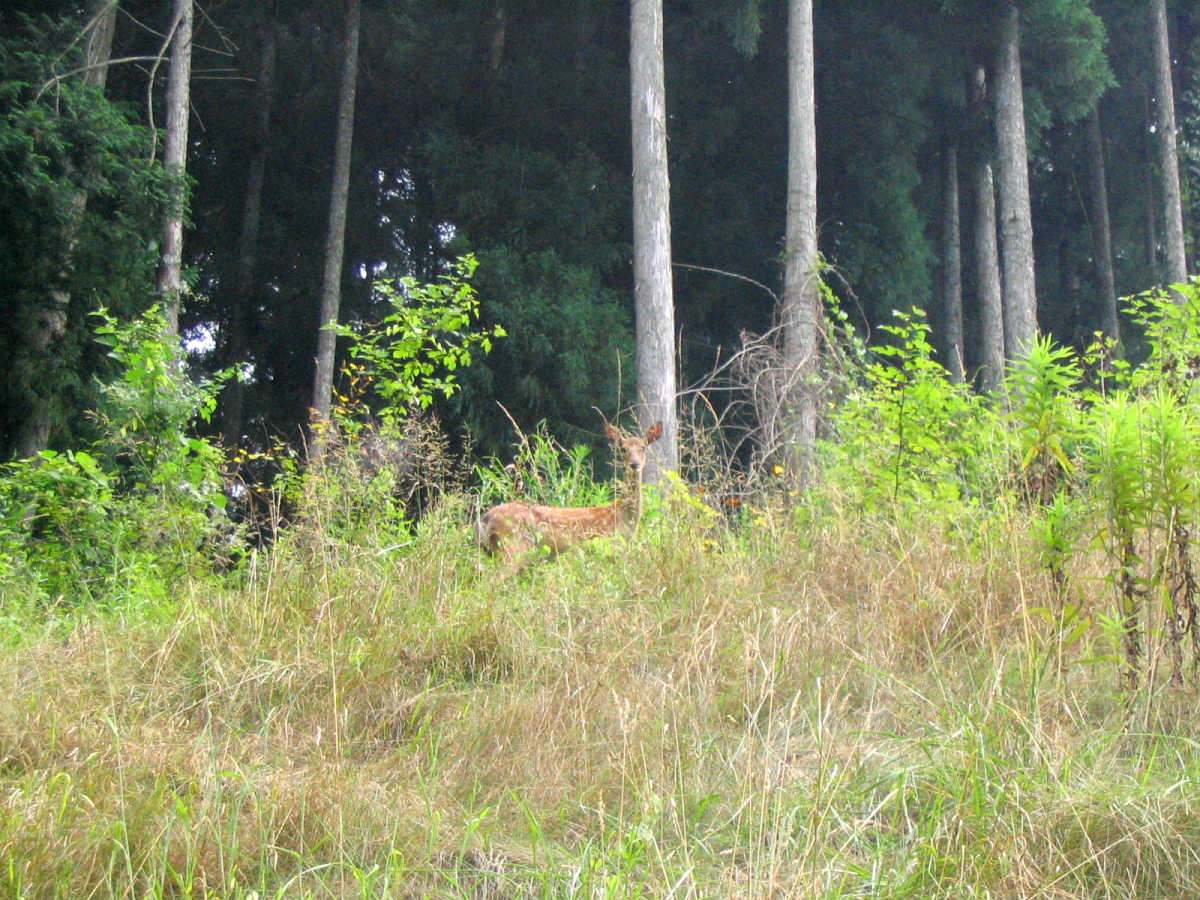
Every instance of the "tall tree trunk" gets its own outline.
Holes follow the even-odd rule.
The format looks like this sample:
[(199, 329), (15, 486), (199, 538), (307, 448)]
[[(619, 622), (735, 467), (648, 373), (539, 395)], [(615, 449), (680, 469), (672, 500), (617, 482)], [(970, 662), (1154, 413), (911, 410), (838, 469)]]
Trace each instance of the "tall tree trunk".
[(1143, 115), (1143, 133), (1145, 140), (1141, 142), (1139, 148), (1142, 152), (1143, 173), (1145, 188), (1142, 195), (1144, 200), (1143, 212), (1145, 225), (1144, 236), (1145, 264), (1148, 270), (1157, 278), (1159, 270), (1158, 205), (1156, 201), (1158, 190), (1153, 173), (1155, 167), (1154, 138), (1155, 126), (1152, 105), (1152, 88), (1147, 82), (1143, 87), (1142, 103)]
[[(275, 90), (275, 72), (277, 49), (277, 27), (273, 17), (264, 27), (255, 103), (257, 113), (253, 133), (254, 146), (248, 168), (246, 194), (240, 238), (235, 293), (231, 312), (228, 362), (234, 365), (244, 365), (248, 356), (247, 317), (253, 303), (257, 265), (257, 253), (263, 184), (269, 147), (270, 126)], [(244, 414), (244, 384), (239, 377), (231, 381), (226, 388), (222, 413), (222, 435), (226, 446), (235, 446), (241, 442)]]
[(118, 4), (117, 0), (94, 0), (89, 4), (90, 26), (85, 44), (85, 82), (103, 92), (106, 86), (108, 69), (115, 29)]
[(957, 384), (964, 382), (962, 300), (962, 268), (960, 206), (957, 140), (947, 135), (943, 148), (942, 169), (941, 271), (940, 285), (942, 316), (944, 362), (952, 382)]
[(1165, 0), (1151, 0), (1150, 9), (1154, 64), (1154, 90), (1157, 107), (1157, 126), (1161, 191), (1164, 213), (1166, 253), (1166, 277), (1169, 283), (1182, 283), (1187, 278), (1180, 181), (1177, 148), (1177, 135), (1166, 6)]
[(995, 392), (1002, 382), (1004, 370), (1004, 330), (1001, 283), (999, 269), (994, 187), (991, 163), (982, 158), (974, 169), (973, 178), (975, 217), (974, 237), (976, 280), (980, 321), (980, 388), (987, 393)]
[(1093, 108), (1087, 123), (1087, 136), (1090, 192), (1092, 204), (1092, 231), (1095, 274), (1101, 294), (1100, 320), (1101, 329), (1106, 336), (1116, 341), (1120, 341), (1120, 335), (1112, 251), (1111, 228), (1103, 137), (1099, 111), (1099, 102)]
[[(71, 298), (69, 287), (80, 226), (86, 211), (88, 196), (86, 190), (80, 188), (70, 197), (62, 238), (62, 267), (57, 282), (48, 289), (45, 307), (39, 312), (35, 329), (29, 342), (29, 348), (35, 359), (44, 361), (52, 356), (54, 345), (66, 335)], [(84, 82), (104, 93), (116, 20), (117, 0), (92, 0), (88, 10), (89, 18), (85, 40)], [(23, 417), (13, 443), (17, 458), (31, 457), (48, 447), (54, 422), (60, 412), (57, 391), (50, 387), (42, 394), (31, 394), (28, 413)]]
[(644, 429), (661, 420), (664, 433), (649, 456), (646, 477), (651, 482), (661, 477), (664, 470), (678, 467), (673, 287), (671, 265), (669, 187), (666, 130), (662, 0), (631, 0), (631, 115), (633, 178), (633, 225), (636, 339), (638, 367), (639, 419)]
[(788, 153), (783, 294), (780, 315), (783, 337), (783, 356), (788, 388), (782, 400), (787, 440), (801, 486), (812, 479), (812, 453), (816, 438), (820, 396), (817, 378), (819, 367), (821, 312), (819, 285), (817, 230), (817, 170), (815, 102), (815, 65), (812, 0), (788, 0)]
[(344, 249), (344, 240), (348, 201), (360, 25), (360, 0), (347, 0), (346, 27), (338, 105), (338, 121), (320, 310), (315, 376), (312, 407), (316, 427), (310, 447), (310, 455), (319, 460), (323, 454), (324, 444), (321, 427), (328, 423), (331, 406), (336, 337), (332, 327), (338, 321)]
[(493, 9), (492, 37), (490, 41), (489, 56), (489, 65), (492, 73), (496, 73), (502, 67), (504, 60), (508, 20), (507, 10), (504, 0), (497, 0)]
[(991, 134), (988, 69), (985, 64), (977, 60), (968, 67), (966, 90), (970, 128), (976, 136), (970, 167), (970, 178), (973, 203), (973, 243), (977, 314), (979, 318), (978, 377), (980, 390), (993, 394), (1000, 386), (1004, 373), (1004, 332), (993, 170), (990, 155), (991, 141), (985, 137)]
[(1026, 136), (1021, 74), (1019, 9), (1016, 2), (1009, 0), (1003, 6), (1000, 31), (1000, 44), (996, 61), (995, 96), (1001, 226), (1000, 230), (1003, 252), (1004, 331), (1006, 356), (1011, 359), (1027, 354), (1037, 334), (1037, 308)]
[(166, 317), (168, 334), (178, 336), (180, 303), (183, 287), (181, 274), (182, 269), (183, 218), (187, 200), (185, 181), (188, 132), (191, 58), (192, 51), (193, 0), (175, 0), (175, 6), (167, 91), (167, 118), (164, 142), (164, 169), (177, 179), (171, 190), (170, 202), (164, 223), (157, 286)]

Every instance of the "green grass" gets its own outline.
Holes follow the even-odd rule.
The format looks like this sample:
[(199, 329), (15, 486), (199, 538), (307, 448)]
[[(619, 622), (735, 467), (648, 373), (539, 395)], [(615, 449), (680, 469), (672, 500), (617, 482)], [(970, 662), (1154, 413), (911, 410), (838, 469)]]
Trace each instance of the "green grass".
[[(1167, 689), (1165, 665), (1134, 694), (1120, 689), (1111, 593), (1092, 554), (1073, 556), (1062, 601), (1038, 561), (1037, 541), (1020, 508), (940, 510), (899, 519), (798, 515), (781, 505), (747, 512), (738, 530), (715, 529), (685, 504), (647, 520), (634, 538), (595, 542), (505, 582), (471, 544), (469, 498), (448, 496), (415, 532), (369, 517), (339, 537), (322, 519), (304, 521), (234, 576), (175, 584), (175, 615), (87, 621), (6, 652), (0, 671), (0, 897), (651, 897), (1186, 897), (1200, 895), (1200, 750), (1195, 688)], [(1081, 609), (1082, 630), (1058, 625), (1062, 602)]]

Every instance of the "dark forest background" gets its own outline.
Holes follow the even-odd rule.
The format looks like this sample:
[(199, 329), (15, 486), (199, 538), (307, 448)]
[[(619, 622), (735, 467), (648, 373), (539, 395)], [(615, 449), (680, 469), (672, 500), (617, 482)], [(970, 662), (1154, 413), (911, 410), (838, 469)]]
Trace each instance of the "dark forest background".
[[(606, 0), (532, 1), (365, 0), (340, 316), (345, 322), (378, 316), (371, 280), (406, 274), (433, 280), (459, 254), (474, 253), (484, 322), (503, 325), (509, 336), (461, 376), (463, 390), (437, 408), (451, 429), (466, 427), (485, 452), (504, 448), (512, 433), (497, 400), (526, 428), (543, 419), (565, 441), (596, 440), (599, 409), (610, 415), (633, 398), (628, 4)], [(62, 447), (88, 430), (94, 376), (107, 363), (91, 338), (89, 312), (102, 305), (125, 317), (153, 303), (158, 227), (167, 189), (150, 153), (162, 132), (165, 64), (156, 65), (172, 4), (121, 2), (105, 94), (64, 95), (89, 10), (81, 3), (16, 0), (0, 11), (0, 295), (0, 456), (13, 456), (21, 421), (38, 402), (55, 407), (49, 445)], [(231, 441), (254, 447), (296, 438), (309, 415), (345, 11), (338, 2), (214, 2), (197, 7), (191, 88), (183, 332), (197, 372), (249, 360), (252, 370), (241, 413), (212, 421)], [(968, 159), (990, 143), (967, 109), (967, 72), (994, 53), (995, 3), (847, 0), (815, 4), (820, 240), (831, 286), (855, 326), (871, 341), (895, 309), (926, 308), (939, 335), (941, 154), (952, 141)], [(786, 8), (769, 0), (698, 0), (664, 4), (677, 344), (682, 385), (696, 382), (751, 334), (771, 328), (780, 278), (786, 163)], [(1085, 120), (1100, 110), (1117, 293), (1137, 292), (1164, 279), (1148, 19), (1143, 0), (1032, 0), (1020, 6), (1040, 329), (1081, 347), (1102, 324)], [(1189, 261), (1200, 220), (1200, 8), (1168, 3)], [(71, 298), (67, 331), (48, 349), (34, 339), (45, 292), (66, 287)], [(259, 149), (266, 153), (260, 227), (251, 248), (243, 244), (249, 163)], [(63, 224), (70, 185), (86, 185), (89, 209), (63, 265)], [(967, 373), (976, 367), (978, 330), (972, 265), (963, 265)], [(963, 254), (971, 255), (971, 192), (963, 187)], [(263, 51), (270, 37), (277, 49), (274, 72), (263, 82)], [(238, 266), (248, 249), (255, 261), (251, 283), (240, 283)]]

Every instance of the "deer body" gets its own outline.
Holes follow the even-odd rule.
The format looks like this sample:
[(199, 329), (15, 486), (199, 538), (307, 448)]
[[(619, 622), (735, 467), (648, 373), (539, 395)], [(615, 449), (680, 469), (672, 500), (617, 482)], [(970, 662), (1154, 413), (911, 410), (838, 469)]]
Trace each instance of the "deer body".
[(641, 486), (648, 445), (660, 438), (662, 427), (659, 421), (649, 428), (644, 436), (626, 435), (611, 425), (606, 425), (606, 436), (619, 452), (626, 471), (623, 496), (613, 503), (592, 507), (556, 507), (513, 501), (494, 506), (483, 514), (479, 522), (477, 535), (480, 546), (490, 554), (502, 557), (514, 568), (519, 568), (533, 550), (544, 548), (554, 555), (575, 544), (597, 537), (632, 529), (641, 517)]

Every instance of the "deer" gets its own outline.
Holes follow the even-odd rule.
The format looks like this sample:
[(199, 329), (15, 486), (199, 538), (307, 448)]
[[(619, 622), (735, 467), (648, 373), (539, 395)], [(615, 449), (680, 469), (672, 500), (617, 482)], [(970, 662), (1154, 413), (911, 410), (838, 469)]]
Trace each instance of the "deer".
[(623, 489), (615, 502), (595, 507), (563, 507), (536, 505), (521, 501), (506, 502), (489, 508), (478, 520), (477, 537), (480, 547), (490, 555), (504, 559), (510, 572), (523, 568), (535, 551), (545, 551), (554, 556), (572, 546), (594, 538), (634, 529), (642, 513), (642, 483), (649, 445), (658, 440), (662, 433), (662, 424), (659, 420), (649, 427), (644, 435), (630, 435), (610, 424), (605, 425), (606, 438), (617, 452), (625, 470)]

